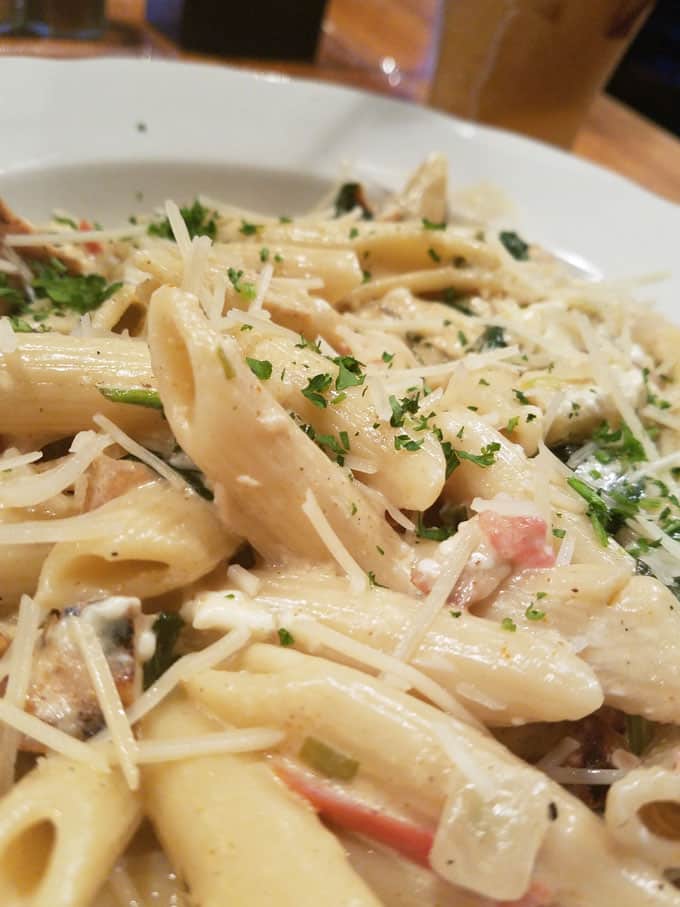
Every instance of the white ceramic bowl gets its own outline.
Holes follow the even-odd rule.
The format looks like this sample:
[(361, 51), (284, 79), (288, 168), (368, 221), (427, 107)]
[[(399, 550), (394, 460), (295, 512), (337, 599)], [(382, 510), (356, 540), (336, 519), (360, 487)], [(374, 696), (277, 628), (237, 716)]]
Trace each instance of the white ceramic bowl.
[(319, 83), (245, 73), (225, 67), (118, 59), (62, 62), (7, 58), (0, 60), (0, 194), (29, 217), (43, 218), (55, 207), (72, 208), (111, 226), (170, 197), (186, 202), (201, 191), (249, 207), (292, 214), (312, 204), (339, 173), (344, 162), (353, 161), (358, 176), (392, 189), (432, 149), (447, 153), (454, 185), (490, 181), (505, 189), (517, 203), (524, 234), (613, 278), (668, 271), (671, 277), (646, 292), (666, 315), (680, 319), (680, 209), (610, 172), (542, 144), (496, 130), (480, 127), (404, 102)]

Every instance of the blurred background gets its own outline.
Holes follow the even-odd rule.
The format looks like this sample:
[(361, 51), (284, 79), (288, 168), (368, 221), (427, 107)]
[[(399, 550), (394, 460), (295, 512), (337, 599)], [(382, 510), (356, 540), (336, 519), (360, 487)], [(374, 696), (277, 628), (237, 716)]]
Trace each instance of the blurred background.
[(651, 119), (680, 136), (680, 0), (660, 0), (636, 38), (607, 85), (607, 91)]
[(126, 56), (221, 63), (347, 84), (434, 106), (473, 120), (521, 132), (562, 147), (614, 169), (658, 193), (680, 203), (680, 0), (293, 0), (259, 0), (245, 4), (218, 0), (0, 0), (0, 54), (54, 57)]
[[(49, 38), (44, 54), (76, 55), (71, 42), (80, 41), (82, 54), (142, 52), (152, 56), (184, 55), (243, 61), (285, 61), (293, 65), (313, 62), (326, 69), (327, 78), (353, 82), (352, 71), (360, 71), (360, 84), (419, 100), (425, 100), (436, 65), (438, 16), (442, 8), (437, 0), (275, 0), (247, 4), (210, 0), (45, 0), (0, 0), (0, 52), (28, 52), (27, 38)], [(675, 134), (680, 136), (680, 0), (658, 0), (607, 84), (607, 92)], [(539, 0), (545, 8), (560, 7), (560, 0)], [(621, 0), (623, 8), (635, 9), (637, 0)], [(569, 3), (587, 5), (592, 0), (565, 0)], [(443, 5), (454, 6), (459, 0), (442, 0)]]

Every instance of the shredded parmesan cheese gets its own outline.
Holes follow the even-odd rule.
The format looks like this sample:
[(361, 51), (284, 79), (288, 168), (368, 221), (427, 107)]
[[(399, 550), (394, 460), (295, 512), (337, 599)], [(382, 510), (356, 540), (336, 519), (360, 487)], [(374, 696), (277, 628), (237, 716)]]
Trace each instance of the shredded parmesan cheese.
[(201, 651), (184, 656), (172, 665), (130, 708), (127, 713), (127, 718), (130, 725), (134, 725), (169, 695), (179, 683), (199, 672), (212, 668), (225, 661), (246, 645), (250, 637), (249, 631), (243, 628), (238, 628)]
[(34, 716), (10, 704), (3, 699), (0, 703), (0, 720), (11, 727), (33, 739), (47, 749), (60, 754), (69, 759), (83, 763), (98, 771), (109, 772), (109, 766), (104, 754), (100, 752), (90, 743), (84, 743)]
[(479, 533), (476, 526), (469, 523), (464, 523), (459, 526), (457, 534), (440, 545), (446, 546), (446, 557), (439, 575), (426, 599), (417, 607), (414, 619), (395, 649), (394, 657), (408, 662), (418, 648), (422, 640), (454, 589), (478, 541)]
[(195, 493), (190, 484), (183, 479), (181, 475), (150, 451), (134, 440), (109, 419), (101, 414), (96, 414), (93, 418), (94, 422), (106, 432), (115, 443), (136, 457), (164, 478), (177, 489), (193, 494)]
[(350, 581), (350, 586), (353, 593), (360, 593), (366, 590), (368, 585), (368, 580), (367, 576), (351, 555), (335, 532), (323, 513), (313, 492), (309, 488), (306, 493), (302, 509), (329, 552), (334, 559), (347, 575)]
[(256, 576), (238, 564), (228, 566), (227, 575), (237, 588), (241, 590), (251, 597), (256, 596), (261, 586), (261, 580)]
[(2, 317), (0, 320), (0, 354), (10, 354), (16, 351), (18, 347), (18, 340), (8, 317)]
[[(33, 663), (33, 655), (41, 614), (39, 606), (29, 596), (24, 595), (21, 600), (18, 615), (16, 634), (12, 643), (10, 653), (9, 677), (3, 703), (23, 710), (29, 686)], [(0, 795), (6, 792), (13, 784), (15, 764), (20, 736), (14, 728), (8, 727), (3, 730), (0, 740)]]
[(441, 686), (414, 667), (328, 627), (322, 625), (308, 617), (292, 615), (286, 617), (286, 624), (293, 634), (297, 642), (308, 648), (320, 646), (345, 656), (352, 661), (357, 662), (375, 670), (398, 678), (406, 689), (414, 689), (432, 702), (439, 708), (467, 724), (481, 729), (482, 725), (452, 696)]
[(273, 274), (273, 266), (270, 262), (263, 266), (258, 279), (256, 295), (248, 309), (251, 313), (260, 311), (262, 309), (265, 297), (269, 288)]
[(98, 702), (117, 753), (117, 758), (124, 776), (131, 790), (138, 790), (140, 778), (137, 762), (137, 745), (120, 698), (105, 655), (98, 637), (92, 625), (75, 617), (71, 622), (70, 627), (83, 657), (90, 678), (95, 690)]
[(70, 449), (74, 452), (57, 466), (42, 473), (18, 477), (0, 484), (0, 508), (18, 508), (35, 506), (55, 496), (74, 484), (103, 450), (113, 443), (110, 437), (88, 431), (78, 433)]
[(245, 728), (192, 737), (142, 741), (138, 745), (137, 763), (146, 764), (185, 760), (210, 755), (253, 752), (271, 749), (280, 745), (285, 736), (282, 731), (266, 728)]
[(612, 370), (607, 364), (603, 353), (599, 350), (594, 337), (594, 332), (585, 317), (582, 313), (575, 313), (574, 318), (578, 327), (582, 340), (589, 356), (594, 375), (599, 383), (610, 395), (620, 414), (630, 430), (642, 446), (648, 460), (653, 461), (658, 459), (658, 453), (655, 446), (649, 437), (633, 407), (625, 397)]
[(142, 235), (146, 233), (147, 227), (130, 225), (125, 227), (102, 230), (67, 231), (23, 234), (9, 234), (4, 237), (3, 241), (7, 246), (16, 248), (48, 245), (81, 244), (92, 242), (108, 242)]

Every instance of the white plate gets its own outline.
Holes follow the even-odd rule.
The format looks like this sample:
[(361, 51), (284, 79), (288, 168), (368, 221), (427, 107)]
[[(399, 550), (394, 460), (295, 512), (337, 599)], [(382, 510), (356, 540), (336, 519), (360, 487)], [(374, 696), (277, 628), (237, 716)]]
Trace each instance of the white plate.
[(490, 181), (504, 188), (517, 202), (525, 235), (563, 253), (579, 256), (608, 277), (624, 277), (654, 272), (671, 272), (669, 280), (646, 291), (666, 315), (680, 318), (680, 209), (608, 171), (551, 148), (501, 131), (475, 126), (411, 104), (318, 83), (249, 74), (223, 67), (113, 59), (63, 62), (7, 58), (0, 61), (0, 193), (29, 217), (43, 218), (55, 205), (86, 213), (110, 226), (169, 197), (185, 202), (201, 192), (277, 213), (296, 213), (313, 203), (349, 160), (358, 176), (392, 188), (432, 149), (449, 155), (453, 185)]

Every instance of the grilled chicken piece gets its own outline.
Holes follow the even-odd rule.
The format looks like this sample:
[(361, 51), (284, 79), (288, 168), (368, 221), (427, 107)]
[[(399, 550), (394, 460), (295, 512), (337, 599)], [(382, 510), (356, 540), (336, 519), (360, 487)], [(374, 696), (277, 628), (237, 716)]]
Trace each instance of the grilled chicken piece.
[[(69, 273), (78, 275), (86, 273), (92, 268), (88, 266), (88, 259), (82, 251), (68, 252), (64, 251), (62, 247), (48, 244), (20, 248), (22, 257), (43, 261), (48, 261), (51, 257), (59, 260), (67, 269)], [(7, 204), (0, 197), (0, 245), (2, 245), (6, 234), (29, 234), (37, 232), (31, 223), (13, 212)]]
[[(135, 617), (139, 612), (139, 599), (118, 596), (82, 607), (77, 606), (51, 612), (48, 616), (35, 647), (31, 679), (27, 701), (26, 710), (51, 725), (78, 739), (86, 739), (97, 733), (105, 724), (86, 666), (69, 631), (70, 622), (81, 619), (91, 620), (103, 649), (123, 705), (127, 707), (133, 700), (138, 681), (135, 651)], [(23, 751), (43, 752), (41, 745), (29, 738), (24, 738), (20, 746)], [(11, 641), (3, 634), (0, 638), (0, 646), (11, 647)]]
[(116, 498), (130, 490), (152, 480), (154, 477), (150, 469), (142, 463), (124, 459), (115, 459), (103, 454), (94, 460), (87, 473), (87, 487), (84, 505), (84, 511), (91, 511)]

